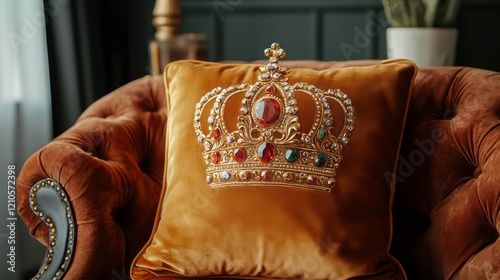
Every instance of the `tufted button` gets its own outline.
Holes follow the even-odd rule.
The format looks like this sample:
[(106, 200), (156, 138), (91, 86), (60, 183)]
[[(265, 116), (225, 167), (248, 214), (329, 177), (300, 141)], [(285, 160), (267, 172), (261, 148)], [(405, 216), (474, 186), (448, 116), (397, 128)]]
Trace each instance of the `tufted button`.
[(455, 112), (457, 112), (452, 108), (447, 108), (444, 112), (442, 116), (444, 120), (450, 120), (454, 118), (456, 114)]

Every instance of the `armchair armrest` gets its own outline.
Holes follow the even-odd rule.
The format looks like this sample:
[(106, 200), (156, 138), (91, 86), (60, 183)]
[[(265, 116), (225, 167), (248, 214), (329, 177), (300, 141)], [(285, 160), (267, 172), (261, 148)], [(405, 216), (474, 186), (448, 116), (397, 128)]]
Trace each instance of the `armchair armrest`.
[(44, 262), (35, 278), (38, 279), (45, 279), (55, 275), (52, 279), (57, 279), (63, 276), (71, 260), (74, 251), (75, 231), (75, 227), (73, 213), (66, 193), (57, 182), (49, 178), (47, 178), (36, 183), (30, 190), (30, 206), (34, 213), (44, 222), (49, 234), (46, 257)]
[[(48, 247), (46, 257), (36, 277), (42, 279), (60, 278), (64, 274), (64, 279), (110, 279), (128, 269), (130, 263), (149, 237), (161, 191), (164, 166), (166, 112), (165, 105), (165, 94), (162, 77), (157, 75), (142, 78), (125, 85), (97, 101), (86, 110), (72, 127), (30, 157), (23, 166), (17, 181), (18, 187), (19, 214), (29, 229), (31, 234)], [(74, 218), (74, 247), (70, 255), (66, 252), (71, 239), (70, 228)], [(59, 228), (53, 229), (50, 224), (58, 214), (66, 219)], [(67, 204), (57, 206), (52, 197), (67, 197)], [(64, 238), (66, 242), (56, 242), (52, 247), (52, 241)], [(51, 187), (42, 189), (41, 184)]]

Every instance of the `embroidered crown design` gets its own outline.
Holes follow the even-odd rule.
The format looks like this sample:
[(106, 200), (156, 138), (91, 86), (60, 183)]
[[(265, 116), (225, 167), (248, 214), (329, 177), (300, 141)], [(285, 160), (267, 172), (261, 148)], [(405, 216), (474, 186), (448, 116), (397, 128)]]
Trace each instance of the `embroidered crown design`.
[[(342, 159), (342, 151), (355, 127), (355, 117), (354, 108), (346, 94), (337, 89), (324, 91), (306, 83), (289, 84), (287, 75), (289, 71), (278, 64), (279, 59), (285, 58), (286, 53), (278, 43), (273, 43), (270, 48), (265, 49), (264, 53), (269, 59), (269, 63), (265, 66), (260, 67), (261, 74), (254, 84), (239, 84), (223, 89), (219, 87), (207, 93), (196, 105), (194, 126), (200, 143), (204, 145), (203, 159), (207, 166), (206, 173), (206, 181), (212, 187), (218, 187), (248, 185), (256, 186), (260, 185), (302, 188), (329, 192), (336, 184), (336, 171)], [(302, 126), (297, 113), (300, 106), (296, 97), (299, 93), (312, 100), (315, 108), (307, 113), (314, 114), (313, 125)], [(335, 134), (333, 127), (334, 119), (332, 110), (334, 101), (342, 108), (344, 117), (340, 133)], [(231, 118), (237, 117), (235, 130), (230, 130), (228, 125), (229, 111), (233, 112)], [(239, 114), (234, 117), (234, 104), (239, 104)], [(303, 127), (311, 127), (302, 132)]]

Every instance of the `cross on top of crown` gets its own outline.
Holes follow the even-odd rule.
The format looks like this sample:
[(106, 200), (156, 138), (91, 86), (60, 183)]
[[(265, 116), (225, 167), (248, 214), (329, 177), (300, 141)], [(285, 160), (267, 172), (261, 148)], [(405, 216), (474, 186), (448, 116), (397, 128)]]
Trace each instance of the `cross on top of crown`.
[(277, 60), (284, 58), (286, 55), (286, 51), (280, 47), (281, 46), (277, 43), (272, 43), (270, 48), (266, 48), (264, 51), (264, 54), (269, 58), (269, 62), (271, 63), (275, 63), (279, 61)]

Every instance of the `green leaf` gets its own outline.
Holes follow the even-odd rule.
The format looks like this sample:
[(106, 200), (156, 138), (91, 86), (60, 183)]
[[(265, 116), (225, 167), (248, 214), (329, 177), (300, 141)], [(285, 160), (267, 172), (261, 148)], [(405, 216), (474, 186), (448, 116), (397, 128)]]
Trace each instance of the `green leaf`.
[(382, 0), (382, 2), (386, 16), (391, 26), (396, 27), (447, 27), (452, 26), (455, 22), (457, 17), (460, 4), (460, 0)]

